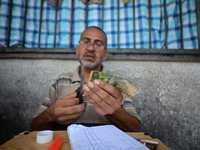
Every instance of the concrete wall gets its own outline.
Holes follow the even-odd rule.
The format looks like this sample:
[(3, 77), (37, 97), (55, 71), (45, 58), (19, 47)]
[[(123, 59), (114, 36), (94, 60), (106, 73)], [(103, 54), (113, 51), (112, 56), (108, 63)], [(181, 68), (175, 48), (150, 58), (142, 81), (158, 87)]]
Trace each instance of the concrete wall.
[[(106, 69), (123, 73), (125, 78), (138, 88), (140, 92), (133, 99), (137, 110), (142, 119), (142, 131), (149, 133), (154, 138), (158, 138), (166, 144), (169, 148), (176, 150), (184, 149), (187, 150), (200, 149), (200, 67), (200, 63), (164, 62), (155, 62), (133, 61), (107, 61), (103, 64), (109, 67)], [(77, 61), (52, 60), (20, 59), (0, 59), (0, 107), (0, 138), (1, 144), (13, 137), (15, 135), (23, 131), (30, 130), (30, 123), (35, 112), (48, 91), (50, 85), (55, 77), (61, 73), (71, 71), (78, 65)]]

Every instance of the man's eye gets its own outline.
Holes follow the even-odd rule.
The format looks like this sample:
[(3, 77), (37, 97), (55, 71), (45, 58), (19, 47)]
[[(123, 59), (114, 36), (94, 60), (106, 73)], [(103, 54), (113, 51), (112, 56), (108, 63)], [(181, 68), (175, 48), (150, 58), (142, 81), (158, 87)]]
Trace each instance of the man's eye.
[(100, 47), (104, 44), (100, 43), (95, 43), (94, 45), (97, 47)]
[(89, 41), (83, 41), (84, 44), (89, 44)]
[(95, 43), (96, 47), (101, 47), (103, 45), (101, 44)]

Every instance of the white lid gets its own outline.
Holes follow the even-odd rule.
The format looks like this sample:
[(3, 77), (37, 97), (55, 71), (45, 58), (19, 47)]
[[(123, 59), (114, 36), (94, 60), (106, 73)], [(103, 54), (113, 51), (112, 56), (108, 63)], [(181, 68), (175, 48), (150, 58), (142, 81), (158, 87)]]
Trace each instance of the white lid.
[(49, 130), (43, 130), (45, 131), (41, 131), (37, 133), (36, 142), (40, 144), (43, 144), (51, 142), (53, 139), (53, 131)]

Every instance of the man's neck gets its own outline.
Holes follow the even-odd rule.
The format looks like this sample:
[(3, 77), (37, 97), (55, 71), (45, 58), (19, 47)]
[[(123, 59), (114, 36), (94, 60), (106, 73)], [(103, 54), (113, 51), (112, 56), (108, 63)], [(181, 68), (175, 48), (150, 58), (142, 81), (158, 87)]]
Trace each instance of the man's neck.
[(83, 80), (86, 82), (90, 81), (89, 80), (89, 78), (91, 70), (90, 71), (88, 70), (84, 70), (83, 75)]
[[(89, 77), (92, 70), (93, 69), (85, 69), (84, 67), (83, 74), (83, 79), (85, 82), (89, 82)], [(102, 70), (102, 65), (99, 69), (96, 70), (100, 71)], [(81, 67), (80, 65), (80, 69), (81, 71)], [(81, 73), (81, 72), (80, 71), (80, 73)]]

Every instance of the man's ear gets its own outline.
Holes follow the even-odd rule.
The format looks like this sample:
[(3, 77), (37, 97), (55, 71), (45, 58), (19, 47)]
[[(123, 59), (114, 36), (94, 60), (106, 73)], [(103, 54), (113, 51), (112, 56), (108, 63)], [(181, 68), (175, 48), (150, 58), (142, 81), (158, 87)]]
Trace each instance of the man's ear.
[(76, 50), (76, 54), (78, 57), (79, 49), (79, 45), (77, 45)]
[(104, 60), (106, 60), (109, 53), (110, 52), (106, 49), (105, 51)]

